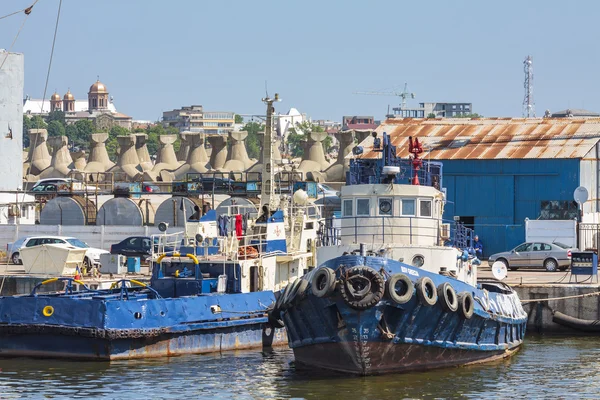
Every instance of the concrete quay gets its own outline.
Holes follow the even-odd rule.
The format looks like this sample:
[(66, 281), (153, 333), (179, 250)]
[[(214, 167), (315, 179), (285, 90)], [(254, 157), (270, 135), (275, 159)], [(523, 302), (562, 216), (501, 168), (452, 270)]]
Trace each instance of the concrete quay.
[[(600, 292), (600, 285), (596, 281), (596, 276), (593, 280), (589, 277), (573, 276), (569, 271), (552, 273), (541, 270), (519, 270), (508, 272), (508, 276), (503, 281), (512, 287), (518, 294), (528, 315), (528, 323), (527, 328), (530, 333), (570, 335), (576, 335), (586, 333), (553, 322), (553, 312), (557, 311), (574, 318), (591, 321), (595, 321), (600, 325), (600, 296), (596, 295), (582, 296), (588, 294)], [(493, 277), (490, 267), (483, 266), (478, 269), (479, 277)], [(543, 299), (557, 299), (546, 301)], [(556, 298), (574, 297), (565, 299)]]

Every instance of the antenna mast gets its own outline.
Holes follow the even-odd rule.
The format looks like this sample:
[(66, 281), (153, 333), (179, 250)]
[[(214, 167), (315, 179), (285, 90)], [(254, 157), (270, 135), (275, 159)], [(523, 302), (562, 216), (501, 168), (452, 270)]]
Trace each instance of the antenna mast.
[(525, 80), (524, 81), (525, 94), (523, 102), (523, 117), (535, 117), (535, 105), (533, 97), (533, 62), (531, 56), (527, 56), (523, 63), (524, 65)]
[(265, 133), (263, 147), (263, 155), (264, 169), (262, 173), (261, 206), (262, 211), (266, 205), (269, 211), (274, 211), (278, 206), (274, 192), (274, 188), (273, 184), (274, 180), (274, 169), (272, 164), (273, 160), (273, 131), (272, 127), (273, 123), (273, 114), (274, 110), (273, 103), (279, 101), (280, 101), (279, 96), (276, 92), (274, 99), (269, 98), (268, 96), (262, 99), (262, 100), (267, 106)]

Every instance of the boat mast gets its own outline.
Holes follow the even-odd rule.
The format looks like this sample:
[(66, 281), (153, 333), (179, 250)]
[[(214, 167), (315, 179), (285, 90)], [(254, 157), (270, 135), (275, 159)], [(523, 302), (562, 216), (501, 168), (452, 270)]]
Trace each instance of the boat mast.
[(275, 102), (280, 101), (279, 96), (276, 92), (274, 99), (268, 97), (261, 99), (267, 106), (266, 123), (263, 147), (263, 158), (264, 168), (262, 172), (261, 205), (261, 214), (265, 209), (265, 205), (268, 211), (272, 212), (276, 210), (278, 206), (278, 202), (274, 192), (274, 188), (273, 184), (274, 180), (274, 169), (272, 164), (273, 160), (273, 131), (272, 126), (274, 109), (273, 104)]

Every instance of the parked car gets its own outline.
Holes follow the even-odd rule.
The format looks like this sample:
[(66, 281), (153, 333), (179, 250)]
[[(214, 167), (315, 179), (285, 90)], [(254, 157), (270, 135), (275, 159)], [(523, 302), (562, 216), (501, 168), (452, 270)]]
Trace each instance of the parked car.
[(322, 197), (337, 196), (339, 197), (339, 191), (337, 191), (330, 186), (326, 185), (327, 184), (318, 183), (317, 188), (318, 186), (318, 197)]
[[(127, 256), (145, 258), (150, 256), (153, 250), (151, 245), (153, 242), (154, 248), (154, 253), (159, 251), (158, 246), (159, 248), (158, 238), (153, 238), (145, 236), (133, 236), (125, 239), (118, 243), (111, 246), (110, 251), (111, 254), (119, 254)], [(171, 252), (175, 250), (172, 246), (164, 246), (164, 252)]]
[(77, 181), (70, 178), (49, 178), (45, 179), (38, 180), (30, 190), (37, 193), (43, 192), (47, 192), (70, 191), (71, 189), (76, 192), (81, 191), (87, 191), (88, 193), (92, 193), (97, 191), (101, 191), (101, 189), (96, 187), (94, 184), (86, 185), (80, 181)]
[(11, 259), (14, 264), (22, 264), (22, 260), (20, 258), (20, 249), (23, 247), (31, 247), (44, 244), (68, 244), (77, 247), (87, 249), (83, 263), (84, 268), (89, 269), (91, 266), (100, 264), (100, 255), (105, 253), (108, 254), (109, 252), (105, 250), (90, 247), (88, 244), (74, 237), (56, 236), (32, 236), (21, 238), (15, 242), (7, 244), (7, 249), (11, 255)]
[(571, 251), (576, 249), (558, 242), (551, 243), (537, 242), (527, 242), (521, 244), (510, 251), (493, 254), (489, 257), (488, 262), (490, 266), (497, 261), (504, 263), (506, 267), (513, 271), (521, 268), (533, 268), (542, 267), (551, 272), (559, 270), (563, 271), (569, 268), (571, 263)]

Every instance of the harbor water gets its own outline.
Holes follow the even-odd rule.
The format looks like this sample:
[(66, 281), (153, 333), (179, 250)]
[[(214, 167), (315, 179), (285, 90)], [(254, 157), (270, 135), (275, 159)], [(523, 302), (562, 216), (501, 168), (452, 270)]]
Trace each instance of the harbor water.
[(600, 398), (600, 381), (596, 378), (600, 367), (600, 338), (533, 337), (529, 335), (522, 350), (509, 360), (474, 366), (439, 370), (429, 372), (368, 377), (351, 377), (304, 370), (294, 365), (292, 351), (284, 347), (267, 352), (245, 351), (215, 354), (114, 362), (75, 362), (52, 360), (0, 359), (0, 399), (61, 399), (78, 398), (135, 399), (230, 398), (243, 399), (394, 399), (433, 398), (529, 398)]

